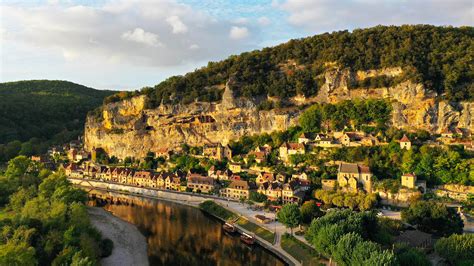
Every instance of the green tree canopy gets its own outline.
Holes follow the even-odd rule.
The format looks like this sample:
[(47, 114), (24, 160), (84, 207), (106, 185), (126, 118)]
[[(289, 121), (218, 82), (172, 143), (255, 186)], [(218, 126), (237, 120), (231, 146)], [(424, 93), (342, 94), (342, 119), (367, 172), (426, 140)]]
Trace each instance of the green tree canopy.
[(430, 201), (418, 201), (411, 204), (409, 208), (402, 210), (401, 215), (403, 221), (413, 225), (417, 225), (420, 230), (442, 236), (449, 235), (455, 233), (462, 233), (464, 225), (462, 219), (454, 208), (448, 208), (443, 204)]
[(297, 227), (300, 224), (301, 220), (301, 214), (298, 205), (290, 203), (286, 204), (285, 204), (277, 214), (277, 216), (278, 220), (293, 232), (293, 228)]

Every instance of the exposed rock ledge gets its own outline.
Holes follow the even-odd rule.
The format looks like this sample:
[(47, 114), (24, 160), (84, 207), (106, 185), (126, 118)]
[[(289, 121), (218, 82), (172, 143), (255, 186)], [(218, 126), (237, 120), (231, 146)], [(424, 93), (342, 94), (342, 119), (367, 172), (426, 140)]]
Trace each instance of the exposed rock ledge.
[(92, 224), (102, 233), (103, 237), (111, 239), (115, 245), (111, 255), (101, 260), (101, 265), (106, 266), (120, 266), (137, 265), (144, 266), (149, 265), (147, 250), (147, 243), (145, 238), (138, 230), (135, 226), (114, 216), (110, 213), (103, 209), (98, 207), (89, 207), (88, 211)]
[[(223, 144), (245, 135), (259, 134), (288, 129), (291, 126), (296, 125), (301, 111), (300, 107), (259, 111), (253, 101), (234, 97), (232, 91), (238, 86), (231, 78), (226, 85), (221, 103), (196, 102), (186, 105), (162, 105), (154, 109), (146, 109), (146, 96), (138, 96), (131, 99), (103, 106), (102, 118), (87, 117), (85, 129), (85, 149), (102, 148), (109, 154), (121, 158), (129, 156), (137, 158), (145, 157), (148, 151), (156, 152), (163, 148), (173, 149), (185, 143), (193, 146), (219, 142)], [(324, 73), (325, 83), (319, 90), (317, 95), (310, 98), (300, 99), (299, 105), (307, 105), (317, 102), (335, 103), (351, 99), (386, 99), (392, 103), (392, 126), (409, 130), (423, 129), (437, 134), (445, 129), (458, 127), (468, 132), (474, 132), (474, 102), (449, 103), (440, 99), (436, 93), (425, 88), (422, 84), (406, 81), (392, 87), (364, 89), (349, 89), (348, 85), (351, 79), (359, 79), (379, 75), (396, 76), (402, 73), (401, 68), (395, 68), (353, 73), (348, 69), (333, 68)]]

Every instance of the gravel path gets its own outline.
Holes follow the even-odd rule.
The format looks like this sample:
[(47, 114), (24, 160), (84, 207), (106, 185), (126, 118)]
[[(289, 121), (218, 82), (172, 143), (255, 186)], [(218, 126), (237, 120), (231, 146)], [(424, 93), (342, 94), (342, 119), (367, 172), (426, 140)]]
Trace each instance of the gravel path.
[(104, 237), (111, 239), (114, 243), (114, 248), (112, 253), (109, 257), (102, 259), (101, 264), (104, 266), (145, 266), (149, 265), (147, 253), (147, 243), (145, 238), (134, 225), (122, 220), (101, 208), (95, 207), (88, 207), (88, 211), (92, 224), (101, 232)]

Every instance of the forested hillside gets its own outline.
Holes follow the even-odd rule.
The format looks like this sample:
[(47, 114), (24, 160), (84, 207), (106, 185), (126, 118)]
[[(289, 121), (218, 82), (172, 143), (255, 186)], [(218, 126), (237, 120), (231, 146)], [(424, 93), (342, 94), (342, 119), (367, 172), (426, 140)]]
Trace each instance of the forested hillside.
[(72, 138), (76, 138), (83, 129), (85, 119), (87, 112), (101, 105), (104, 98), (115, 92), (109, 91), (97, 90), (67, 81), (33, 80), (31, 81), (24, 81), (0, 83), (0, 161), (5, 161), (15, 156), (20, 152), (25, 155), (29, 155), (42, 151), (51, 143), (66, 141)]
[[(456, 101), (474, 99), (474, 87), (472, 83), (474, 75), (472, 60), (474, 56), (474, 27), (440, 27), (426, 25), (404, 26), (378, 26), (374, 28), (328, 33), (291, 41), (271, 48), (240, 54), (219, 62), (210, 62), (208, 66), (182, 76), (175, 76), (168, 79), (152, 88), (144, 88), (140, 93), (150, 95), (150, 108), (159, 105), (162, 100), (166, 103), (189, 103), (197, 99), (204, 101), (219, 101), (222, 92), (216, 85), (224, 84), (234, 74), (241, 87), (236, 93), (246, 97), (261, 95), (277, 96), (283, 98), (300, 94), (308, 96), (316, 94), (323, 81), (322, 75), (326, 63), (335, 62), (342, 67), (347, 67), (353, 70), (364, 70), (398, 66), (404, 68), (404, 75), (395, 79), (374, 79), (352, 85), (367, 87), (390, 85), (409, 79), (422, 83), (428, 88), (434, 90), (447, 99)], [(133, 92), (108, 97), (107, 101), (115, 101), (132, 96)]]

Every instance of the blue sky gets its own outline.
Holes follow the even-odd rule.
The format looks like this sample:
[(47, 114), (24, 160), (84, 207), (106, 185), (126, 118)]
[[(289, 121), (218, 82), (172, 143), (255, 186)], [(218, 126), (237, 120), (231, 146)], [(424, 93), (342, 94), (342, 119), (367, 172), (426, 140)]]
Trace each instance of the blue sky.
[(29, 1), (3, 0), (0, 6), (0, 81), (34, 79), (57, 79), (68, 80), (100, 89), (138, 89), (145, 86), (152, 86), (172, 75), (183, 74), (205, 65), (210, 61), (216, 61), (241, 52), (274, 45), (292, 39), (338, 30), (369, 27), (377, 25), (425, 24), (444, 25), (473, 25), (473, 0), (457, 0), (452, 1), (436, 0), (268, 0), (225, 1), (221, 0), (70, 0)]

